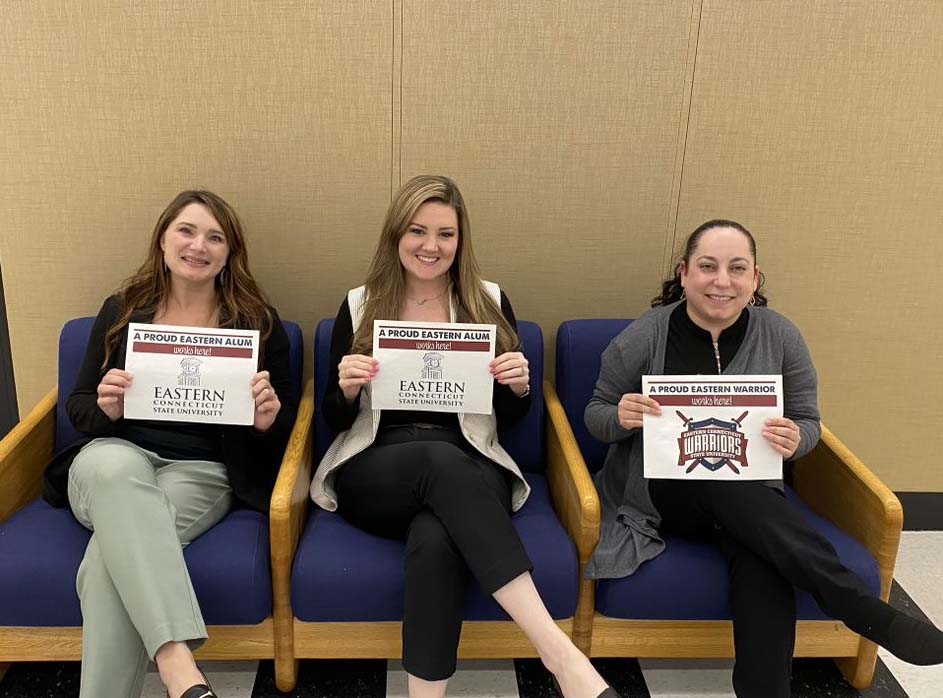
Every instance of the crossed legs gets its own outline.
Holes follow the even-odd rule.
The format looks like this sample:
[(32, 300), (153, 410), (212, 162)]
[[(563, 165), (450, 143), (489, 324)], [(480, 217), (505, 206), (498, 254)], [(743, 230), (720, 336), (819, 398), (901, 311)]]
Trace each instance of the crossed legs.
[(202, 461), (167, 461), (124, 440), (109, 438), (90, 442), (75, 458), (69, 476), (69, 500), (77, 519), (93, 532), (78, 574), (77, 587), (83, 614), (83, 657), (80, 696), (139, 696), (148, 659), (157, 659), (162, 678), (174, 695), (200, 680), (190, 652), (205, 641), (206, 632), (180, 547), (217, 523), (231, 507), (231, 493), (223, 464)]
[(656, 480), (649, 483), (652, 500), (662, 517), (662, 530), (679, 536), (712, 540), (720, 546), (729, 563), (736, 658), (733, 687), (741, 698), (789, 696), (791, 663), (794, 649), (796, 612), (793, 587), (808, 591), (827, 615), (843, 621), (850, 629), (883, 646), (904, 660), (922, 664), (943, 662), (943, 634), (929, 623), (904, 615), (870, 594), (858, 576), (842, 564), (832, 546), (780, 492), (759, 482), (727, 482)]
[(406, 540), (403, 639), (403, 664), (409, 676), (410, 695), (414, 698), (444, 695), (447, 679), (454, 673), (462, 620), (466, 585), (470, 575), (507, 611), (534, 644), (545, 665), (555, 674), (569, 698), (595, 697), (606, 687), (603, 680), (553, 621), (542, 602), (530, 577), (531, 564), (510, 519), (510, 488), (505, 471), (473, 452), (458, 432), (404, 428), (388, 430), (376, 444), (351, 460), (339, 472), (335, 483), (341, 514), (351, 523), (375, 535)]

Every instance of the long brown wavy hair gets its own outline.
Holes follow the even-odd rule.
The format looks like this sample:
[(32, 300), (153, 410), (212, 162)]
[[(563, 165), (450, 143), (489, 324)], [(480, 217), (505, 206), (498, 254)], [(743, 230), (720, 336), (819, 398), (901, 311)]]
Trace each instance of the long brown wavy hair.
[(457, 185), (445, 176), (419, 175), (409, 180), (396, 194), (388, 209), (379, 241), (367, 275), (365, 299), (361, 322), (354, 337), (352, 352), (369, 355), (372, 351), (373, 320), (390, 320), (398, 318), (407, 296), (405, 271), (400, 260), (398, 248), (401, 239), (419, 208), (427, 202), (438, 202), (446, 204), (455, 210), (458, 218), (458, 244), (455, 258), (449, 270), (452, 300), (457, 304), (456, 318), (458, 322), (496, 324), (496, 354), (519, 350), (521, 345), (519, 338), (483, 285), (479, 266), (473, 252), (469, 220), (465, 204)]
[[(682, 299), (684, 295), (684, 290), (681, 284), (680, 266), (682, 261), (688, 266), (701, 237), (708, 231), (718, 228), (732, 228), (743, 234), (747, 238), (750, 251), (756, 264), (756, 243), (752, 234), (742, 225), (734, 221), (722, 219), (715, 219), (706, 222), (697, 227), (686, 239), (682, 256), (675, 265), (672, 275), (662, 283), (662, 289), (658, 296), (651, 300), (651, 307), (664, 306)], [(761, 291), (765, 283), (765, 275), (760, 272), (758, 285), (751, 301), (752, 306), (768, 306), (768, 299)]]
[(185, 207), (194, 203), (204, 205), (220, 225), (229, 248), (226, 264), (215, 280), (219, 313), (219, 326), (225, 328), (258, 329), (263, 343), (271, 333), (273, 318), (266, 297), (255, 281), (249, 269), (243, 226), (233, 208), (217, 194), (204, 190), (187, 190), (179, 193), (163, 211), (154, 228), (146, 259), (137, 272), (123, 283), (117, 293), (122, 303), (122, 313), (118, 321), (106, 332), (104, 369), (107, 365), (110, 355), (119, 346), (121, 334), (135, 314), (151, 318), (158, 312), (169, 296), (171, 281), (170, 273), (165, 264), (161, 243), (164, 233)]

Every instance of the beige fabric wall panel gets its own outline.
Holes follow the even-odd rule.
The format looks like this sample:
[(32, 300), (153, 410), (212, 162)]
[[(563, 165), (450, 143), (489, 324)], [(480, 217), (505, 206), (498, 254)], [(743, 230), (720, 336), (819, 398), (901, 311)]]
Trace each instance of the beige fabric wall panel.
[(943, 41), (943, 4), (936, 2), (757, 2), (704, 0), (679, 208), (678, 242), (701, 221), (715, 217), (736, 218), (756, 233), (772, 306), (797, 322), (810, 346), (820, 375), (820, 400), (824, 419), (894, 490), (943, 491), (943, 474), (936, 455), (943, 449), (943, 363), (939, 360), (943, 338), (943, 276), (938, 271), (939, 228), (943, 213)]
[(402, 4), (402, 180), (421, 172), (454, 176), (466, 195), (477, 253), (485, 275), (505, 287), (519, 317), (541, 323), (550, 348), (559, 322), (569, 318), (637, 315), (645, 309), (657, 285), (663, 255), (683, 92), (692, 2), (503, 2), (428, 2), (405, 0)]
[(136, 2), (92, 0), (3, 1), (0, 13), (0, 93), (5, 96), (0, 118), (0, 208), (4, 216), (0, 237), (20, 408), (24, 414), (55, 380), (56, 338), (64, 320), (96, 312), (103, 297), (141, 263), (146, 241), (161, 210), (178, 190), (198, 186), (216, 190), (233, 204), (247, 225), (252, 269), (284, 317), (301, 322), (309, 341), (316, 319), (333, 314), (351, 279), (362, 277), (390, 194), (392, 13), (391, 3), (290, 0), (263, 2)]

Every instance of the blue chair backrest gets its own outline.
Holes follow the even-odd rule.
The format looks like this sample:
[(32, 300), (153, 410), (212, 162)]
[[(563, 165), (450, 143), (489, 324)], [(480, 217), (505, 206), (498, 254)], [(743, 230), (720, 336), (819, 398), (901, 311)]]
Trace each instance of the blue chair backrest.
[[(545, 433), (543, 381), (543, 339), (540, 327), (532, 322), (518, 321), (518, 332), (523, 344), (523, 352), (529, 361), (532, 401), (530, 409), (522, 420), (510, 428), (499, 432), (499, 441), (523, 471), (543, 472), (545, 468)], [(337, 435), (324, 420), (320, 406), (324, 404), (324, 393), (330, 365), (330, 347), (334, 318), (321, 320), (316, 329), (314, 344), (316, 410), (315, 415), (315, 467)]]
[[(66, 404), (71, 393), (74, 389), (94, 321), (91, 317), (69, 320), (62, 329), (59, 342), (58, 383), (59, 388), (56, 421), (56, 451), (61, 450), (79, 439), (83, 436), (71, 424), (66, 411)], [(288, 336), (290, 344), (290, 367), (293, 395), (278, 397), (284, 402), (297, 406), (302, 390), (303, 358), (303, 336), (299, 326), (293, 322), (283, 320), (282, 324)]]
[(625, 329), (633, 321), (622, 319), (586, 319), (562, 322), (558, 330), (556, 344), (556, 388), (565, 412), (572, 427), (578, 444), (590, 471), (594, 472), (601, 468), (609, 446), (597, 440), (590, 435), (584, 424), (584, 411), (592, 395), (599, 372), (602, 354), (612, 339)]

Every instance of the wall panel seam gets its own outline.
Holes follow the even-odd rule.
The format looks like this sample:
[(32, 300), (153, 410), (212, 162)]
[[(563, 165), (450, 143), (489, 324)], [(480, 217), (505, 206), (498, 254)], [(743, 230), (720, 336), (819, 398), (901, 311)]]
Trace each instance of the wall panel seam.
[(668, 216), (666, 224), (662, 271), (662, 278), (666, 277), (671, 271), (677, 237), (678, 218), (681, 200), (688, 131), (690, 126), (691, 108), (695, 83), (697, 55), (699, 44), (700, 27), (704, 0), (692, 0), (685, 68), (685, 75), (679, 112), (677, 141)]
[(390, 195), (391, 199), (400, 186), (402, 179), (402, 156), (403, 76), (403, 0), (392, 0), (391, 33), (392, 40), (391, 63), (391, 146)]

